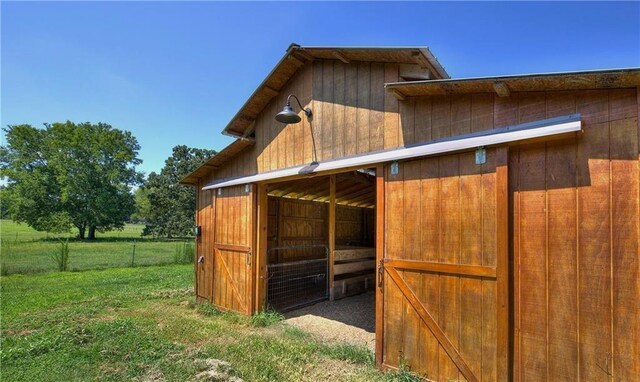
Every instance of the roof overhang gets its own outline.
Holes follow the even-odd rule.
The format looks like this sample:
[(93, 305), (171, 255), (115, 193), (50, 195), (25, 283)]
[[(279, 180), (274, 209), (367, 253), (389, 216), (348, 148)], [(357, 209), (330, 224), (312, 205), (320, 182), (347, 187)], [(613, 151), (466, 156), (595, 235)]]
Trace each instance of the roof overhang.
[(254, 141), (246, 139), (237, 139), (222, 150), (208, 159), (208, 160), (191, 173), (180, 180), (179, 184), (197, 186), (200, 179), (206, 177), (212, 171), (214, 171), (219, 168), (230, 159), (246, 148), (254, 144)]
[(203, 190), (214, 189), (250, 183), (276, 181), (303, 176), (310, 176), (366, 167), (381, 164), (429, 156), (466, 151), (478, 148), (558, 136), (579, 132), (582, 128), (580, 114), (569, 115), (467, 134), (436, 141), (389, 150), (382, 151), (308, 165), (299, 166), (242, 177), (217, 180), (206, 185)]
[(416, 64), (423, 68), (428, 69), (434, 79), (449, 78), (448, 74), (427, 47), (315, 47), (309, 46), (305, 47), (295, 44), (291, 44), (282, 58), (252, 94), (246, 102), (223, 130), (223, 134), (238, 137), (247, 137), (251, 132), (253, 123), (261, 112), (282, 89), (292, 76), (305, 64), (316, 59), (331, 59), (345, 62), (358, 61), (365, 61), (385, 63)]
[(516, 75), (488, 77), (465, 78), (386, 83), (384, 88), (402, 97), (407, 97), (469, 93), (495, 92), (500, 96), (507, 96), (513, 92), (568, 90), (577, 90), (633, 87), (640, 86), (640, 68), (627, 68), (623, 69), (616, 69), (570, 72)]

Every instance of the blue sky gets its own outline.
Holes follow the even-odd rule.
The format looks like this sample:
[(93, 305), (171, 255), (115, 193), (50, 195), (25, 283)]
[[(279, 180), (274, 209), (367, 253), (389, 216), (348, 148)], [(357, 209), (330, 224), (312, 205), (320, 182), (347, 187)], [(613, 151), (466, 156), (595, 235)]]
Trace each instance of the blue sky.
[(44, 122), (75, 121), (107, 122), (118, 128), (132, 131), (141, 144), (142, 171), (159, 171), (174, 145), (221, 149), (232, 140), (219, 133), (284, 53), (289, 44), (336, 46), (351, 45), (411, 45), (428, 46), (453, 77), (614, 68), (640, 66), (640, 3), (543, 3), (382, 3), (319, 3), (297, 2), (280, 3), (146, 2), (102, 2), (28, 3), (3, 1), (1, 5), (1, 125), (28, 123), (39, 126)]

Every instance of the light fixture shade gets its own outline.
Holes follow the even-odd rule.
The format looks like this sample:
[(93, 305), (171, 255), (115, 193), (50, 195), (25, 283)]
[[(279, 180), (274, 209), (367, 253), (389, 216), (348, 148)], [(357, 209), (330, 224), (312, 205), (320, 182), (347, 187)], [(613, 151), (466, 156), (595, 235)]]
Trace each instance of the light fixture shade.
[(294, 112), (289, 104), (288, 104), (284, 106), (283, 110), (276, 115), (275, 119), (279, 122), (287, 124), (293, 124), (297, 123), (301, 121), (301, 117), (296, 113)]

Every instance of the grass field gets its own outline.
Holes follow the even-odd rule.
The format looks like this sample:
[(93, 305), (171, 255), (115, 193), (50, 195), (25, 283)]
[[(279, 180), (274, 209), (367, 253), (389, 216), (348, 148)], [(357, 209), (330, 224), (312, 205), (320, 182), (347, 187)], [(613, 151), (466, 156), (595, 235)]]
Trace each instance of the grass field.
[[(143, 225), (127, 224), (123, 230), (98, 233), (96, 241), (83, 241), (74, 239), (75, 233), (62, 237), (36, 231), (24, 224), (19, 224), (9, 220), (0, 220), (0, 237), (1, 241), (0, 256), (0, 272), (4, 275), (19, 273), (38, 273), (57, 270), (57, 266), (51, 255), (60, 248), (60, 240), (69, 239), (69, 261), (68, 270), (73, 271), (131, 266), (132, 256), (136, 266), (168, 264), (176, 262), (176, 251), (185, 241), (192, 244), (192, 240), (185, 239), (176, 241), (156, 240), (141, 237)], [(133, 256), (134, 242), (135, 240), (135, 256)]]
[[(117, 381), (126, 380), (149, 381), (174, 381), (197, 380), (232, 381), (235, 376), (247, 381), (375, 381), (412, 380), (407, 372), (383, 374), (375, 370), (372, 355), (368, 350), (351, 346), (320, 343), (307, 334), (274, 319), (275, 315), (260, 315), (252, 319), (229, 313), (221, 313), (205, 305), (195, 305), (192, 291), (193, 269), (191, 265), (170, 265), (161, 267), (127, 268), (80, 272), (55, 272), (45, 274), (4, 276), (0, 280), (2, 323), (2, 337), (0, 381)], [(219, 361), (229, 362), (221, 367)], [(271, 326), (261, 326), (276, 321)]]

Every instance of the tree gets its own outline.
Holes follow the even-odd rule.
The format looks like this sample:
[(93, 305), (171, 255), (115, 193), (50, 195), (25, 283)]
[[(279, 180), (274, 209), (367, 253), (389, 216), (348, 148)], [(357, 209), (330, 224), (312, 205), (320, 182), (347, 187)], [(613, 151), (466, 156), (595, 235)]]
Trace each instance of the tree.
[(130, 222), (135, 223), (146, 223), (149, 219), (151, 208), (149, 201), (148, 194), (149, 193), (147, 189), (143, 187), (139, 187), (134, 191), (135, 207), (135, 211), (130, 218)]
[(191, 234), (194, 223), (195, 201), (195, 190), (191, 187), (180, 185), (179, 181), (217, 152), (211, 150), (192, 148), (181, 145), (173, 148), (172, 155), (165, 161), (165, 165), (159, 173), (151, 172), (143, 188), (147, 194), (150, 207), (144, 232), (145, 235), (164, 236), (169, 238)]
[(69, 122), (46, 124), (44, 129), (38, 129), (28, 125), (11, 125), (4, 129), (8, 145), (0, 147), (0, 175), (7, 177), (7, 196), (10, 217), (19, 222), (25, 222), (38, 231), (59, 231), (76, 227), (80, 238), (94, 239), (97, 230), (101, 232), (122, 227), (134, 209), (134, 200), (129, 188), (142, 180), (142, 176), (134, 167), (143, 162), (137, 157), (140, 147), (135, 137), (129, 132), (116, 129), (107, 124), (75, 123)]

